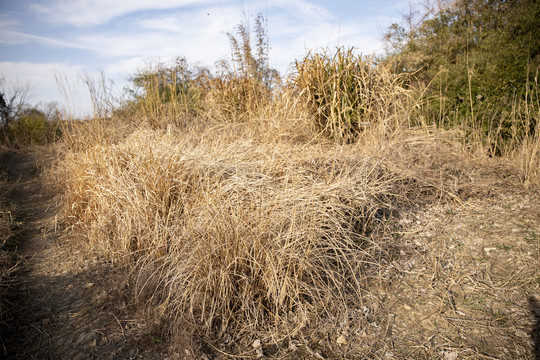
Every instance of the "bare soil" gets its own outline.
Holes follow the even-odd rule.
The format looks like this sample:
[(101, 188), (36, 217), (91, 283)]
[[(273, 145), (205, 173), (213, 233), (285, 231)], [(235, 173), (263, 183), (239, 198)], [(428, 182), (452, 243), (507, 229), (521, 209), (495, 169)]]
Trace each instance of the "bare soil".
[(537, 195), (526, 191), (494, 189), (493, 194), (481, 199), (471, 199), (464, 202), (463, 206), (433, 205), (421, 210), (417, 215), (401, 219), (404, 228), (403, 239), (407, 254), (394, 264), (400, 280), (391, 282), (387, 290), (389, 294), (386, 302), (394, 305), (387, 311), (394, 317), (393, 330), (393, 341), (397, 343), (395, 347), (412, 349), (407, 353), (394, 354), (399, 358), (431, 358), (435, 356), (445, 359), (540, 359), (540, 200)]

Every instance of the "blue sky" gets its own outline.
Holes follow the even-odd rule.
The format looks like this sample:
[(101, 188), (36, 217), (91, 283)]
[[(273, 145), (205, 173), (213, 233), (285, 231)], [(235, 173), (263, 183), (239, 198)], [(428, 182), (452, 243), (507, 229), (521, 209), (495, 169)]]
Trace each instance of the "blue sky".
[[(30, 102), (34, 103), (54, 101), (65, 104), (66, 100), (58, 89), (55, 74), (67, 78), (73, 91), (71, 97), (85, 98), (85, 91), (80, 84), (81, 74), (96, 76), (101, 72), (119, 88), (125, 87), (128, 77), (150, 61), (160, 60), (164, 61), (178, 55), (186, 57), (190, 63), (211, 66), (219, 59), (230, 56), (230, 49), (226, 33), (241, 21), (243, 12), (252, 20), (260, 12), (267, 17), (271, 65), (284, 74), (294, 60), (305, 55), (307, 50), (340, 45), (353, 46), (365, 54), (382, 51), (382, 32), (393, 22), (401, 21), (401, 14), (408, 12), (409, 4), (407, 0), (353, 1), (289, 0), (106, 0), (0, 0), (0, 78), (4, 78), (6, 84), (17, 82), (21, 84), (30, 83), (32, 87)], [(85, 101), (71, 98), (71, 106)]]

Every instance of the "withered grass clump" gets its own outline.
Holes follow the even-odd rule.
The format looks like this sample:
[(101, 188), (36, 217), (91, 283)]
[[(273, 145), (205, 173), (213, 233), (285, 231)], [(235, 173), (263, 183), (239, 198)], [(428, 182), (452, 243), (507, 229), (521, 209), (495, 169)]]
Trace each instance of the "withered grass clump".
[(204, 99), (205, 101), (203, 113), (206, 118), (223, 123), (248, 122), (257, 118), (261, 110), (269, 103), (271, 96), (270, 90), (261, 82), (246, 76), (242, 77), (235, 76), (208, 78), (204, 84)]
[(393, 195), (393, 182), (376, 161), (342, 149), (332, 157), (322, 145), (303, 146), (260, 144), (242, 138), (225, 145), (218, 139), (196, 143), (188, 136), (178, 138), (140, 130), (119, 144), (107, 147), (97, 146), (82, 153), (73, 153), (66, 158), (64, 165), (66, 173), (65, 205), (66, 219), (84, 235), (92, 248), (113, 261), (127, 264), (132, 269), (138, 300), (156, 305), (172, 318), (187, 319), (206, 333), (229, 331), (250, 333), (266, 329), (278, 334), (289, 333), (301, 326), (307, 315), (319, 317), (344, 307), (350, 299), (358, 299), (366, 283), (365, 264), (377, 264), (369, 235), (377, 229)]
[[(321, 353), (341, 358), (385, 358), (395, 339), (407, 339), (415, 330), (402, 321), (403, 332), (389, 338), (395, 311), (390, 288), (408, 279), (407, 269), (425, 255), (417, 243), (402, 243), (405, 236), (419, 237), (407, 227), (417, 210), (446, 205), (450, 212), (461, 211), (471, 199), (483, 199), (503, 192), (517, 182), (518, 173), (511, 163), (485, 157), (475, 158), (463, 148), (459, 132), (431, 131), (424, 129), (401, 129), (396, 136), (378, 138), (378, 130), (367, 129), (356, 144), (337, 144), (319, 137), (301, 141), (287, 133), (288, 119), (264, 122), (209, 125), (196, 128), (139, 129), (126, 136), (83, 146), (66, 146), (55, 173), (63, 186), (64, 221), (80, 234), (91, 251), (113, 263), (123, 278), (122, 296), (131, 298), (132, 309), (146, 311), (177, 344), (188, 338), (190, 352), (214, 346), (214, 354), (256, 357), (253, 341), (261, 339), (270, 358), (287, 358)], [(439, 267), (421, 269), (426, 288)], [(401, 342), (395, 349), (410, 354), (418, 345)]]
[(318, 53), (310, 53), (302, 60), (295, 63), (295, 73), (292, 78), (292, 85), (298, 94), (304, 98), (309, 105), (319, 130), (331, 138), (343, 142), (353, 141), (364, 129), (370, 126), (383, 128), (385, 132), (407, 119), (404, 114), (413, 109), (410, 94), (405, 85), (405, 74), (399, 75), (392, 73), (389, 67), (383, 64), (377, 64), (371, 59), (356, 55), (353, 49), (338, 48), (336, 52), (332, 54), (328, 50)]

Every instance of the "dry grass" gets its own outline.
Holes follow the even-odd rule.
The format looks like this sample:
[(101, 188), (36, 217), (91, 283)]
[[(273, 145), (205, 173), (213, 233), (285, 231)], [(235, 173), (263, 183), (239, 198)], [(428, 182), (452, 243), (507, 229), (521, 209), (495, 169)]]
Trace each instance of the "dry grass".
[(537, 126), (536, 132), (532, 135), (525, 138), (519, 150), (517, 150), (515, 156), (519, 162), (519, 166), (522, 174), (522, 180), (527, 188), (536, 189), (540, 188), (540, 122), (538, 122), (539, 126)]
[[(261, 339), (266, 356), (280, 358), (450, 358), (456, 354), (471, 358), (508, 357), (533, 353), (525, 341), (508, 351), (511, 330), (530, 314), (506, 314), (509, 326), (501, 326), (493, 312), (475, 313), (457, 307), (470, 305), (479, 293), (500, 308), (498, 296), (510, 290), (516, 305), (526, 306), (527, 293), (537, 293), (537, 257), (526, 255), (503, 275), (503, 286), (486, 285), (484, 275), (478, 275), (479, 264), (491, 258), (470, 255), (493, 245), (477, 242), (477, 227), (471, 226), (472, 237), (460, 233), (460, 224), (451, 229), (439, 224), (444, 221), (477, 221), (475, 215), (485, 210), (476, 204), (524, 196), (520, 181), (534, 190), (538, 183), (538, 131), (499, 158), (490, 158), (466, 141), (462, 130), (444, 131), (426, 127), (412, 128), (410, 118), (416, 109), (402, 79), (343, 50), (331, 58), (325, 55), (308, 56), (297, 68), (293, 83), (271, 97), (247, 79), (208, 79), (197, 83), (202, 107), (190, 116), (176, 102), (141, 104), (149, 112), (118, 113), (108, 118), (98, 117), (87, 122), (65, 122), (65, 135), (55, 170), (51, 173), (63, 192), (63, 221), (83, 239), (88, 251), (114, 264), (121, 273), (133, 308), (146, 311), (174, 343), (189, 345), (171, 350), (213, 353), (218, 358), (258, 356), (253, 341)], [(477, 330), (486, 327), (482, 321), (496, 321), (488, 325), (506, 345), (492, 350)], [(454, 336), (455, 328), (470, 320), (465, 339)], [(534, 220), (519, 225), (519, 231), (535, 232)], [(492, 218), (503, 224), (508, 214), (499, 208)], [(522, 248), (525, 253), (539, 250), (536, 239)], [(517, 292), (513, 277), (516, 271), (525, 292)], [(448, 317), (448, 308), (463, 318)], [(502, 237), (512, 229), (501, 229), (497, 236)], [(457, 236), (464, 237), (456, 252)]]
[(240, 77), (233, 76), (229, 77), (207, 79), (201, 86), (204, 88), (204, 116), (205, 118), (224, 123), (250, 122), (259, 117), (259, 113), (270, 101), (271, 95), (268, 89), (259, 81), (246, 77)]
[(350, 297), (357, 298), (364, 284), (364, 264), (377, 262), (366, 248), (372, 246), (368, 234), (376, 228), (378, 213), (389, 209), (394, 187), (375, 160), (356, 159), (353, 154), (340, 154), (339, 158), (328, 159), (322, 146), (305, 147), (257, 145), (244, 138), (225, 145), (218, 140), (193, 144), (193, 139), (164, 136), (144, 130), (132, 135), (120, 144), (108, 147), (98, 146), (65, 159), (67, 185), (65, 202), (69, 221), (87, 235), (91, 247), (115, 261), (128, 262), (137, 268), (137, 294), (143, 298), (150, 297), (174, 317), (187, 317), (210, 334), (216, 327), (234, 332), (276, 328), (286, 333), (299, 326), (306, 313), (321, 314), (345, 306)]
[[(8, 241), (12, 238), (13, 234), (14, 219), (4, 200), (6, 192), (9, 190), (5, 174), (1, 173), (0, 176), (0, 342), (4, 347), (3, 336), (6, 329), (4, 321), (6, 316), (10, 309), (10, 305), (7, 300), (10, 294), (12, 283), (12, 274), (14, 273), (16, 266), (14, 266), (13, 255), (8, 247)], [(5, 349), (0, 350), (0, 351), (4, 355)]]
[(0, 173), (0, 207), (0, 248), (3, 248), (12, 235), (12, 230), (11, 228), (13, 221), (11, 214), (6, 208), (7, 204), (4, 203), (5, 194), (8, 190), (8, 186), (7, 182), (6, 175), (2, 173)]
[[(524, 136), (514, 136), (513, 140), (518, 143), (512, 147), (513, 153), (509, 156), (514, 158), (518, 162), (522, 175), (522, 180), (527, 188), (538, 189), (540, 185), (540, 89), (536, 81), (532, 91), (527, 93), (526, 100), (520, 104), (523, 108), (520, 112), (521, 116), (513, 115), (514, 124), (513, 128), (521, 128)], [(537, 81), (538, 76), (534, 77)]]
[(355, 54), (354, 49), (339, 48), (333, 55), (327, 50), (320, 53), (309, 54), (302, 60), (295, 63), (296, 71), (292, 78), (292, 85), (298, 95), (306, 101), (320, 131), (324, 133), (331, 138), (341, 142), (353, 142), (363, 130), (370, 126), (382, 128), (385, 133), (397, 128), (407, 120), (406, 115), (413, 110), (411, 94), (411, 90), (406, 88), (406, 78), (402, 75), (397, 75), (391, 72), (390, 68), (383, 64), (375, 64), (373, 60)]
[(427, 133), (423, 131), (401, 131), (402, 136), (383, 139), (366, 131), (363, 144), (338, 145), (325, 141), (301, 143), (295, 137), (285, 136), (276, 120), (266, 125), (233, 124), (189, 130), (169, 127), (168, 131), (140, 130), (119, 141), (67, 152), (56, 174), (65, 180), (64, 197), (65, 220), (86, 239), (90, 250), (126, 269), (135, 306), (145, 308), (169, 323), (169, 331), (188, 324), (198, 337), (204, 336), (209, 344), (228, 343), (221, 351), (254, 356), (247, 343), (259, 337), (267, 344), (279, 344), (277, 355), (288, 356), (287, 345), (301, 338), (307, 352), (313, 351), (318, 336), (333, 339), (316, 345), (325, 353), (341, 354), (344, 348), (335, 346), (336, 328), (327, 324), (349, 314), (360, 324), (368, 321), (366, 317), (359, 319), (355, 309), (367, 309), (380, 325), (364, 344), (371, 344), (371, 350), (361, 347), (349, 348), (349, 356), (382, 356), (387, 346), (381, 334), (388, 321), (384, 308), (373, 304), (375, 289), (389, 279), (389, 265), (400, 253), (395, 231), (397, 217), (402, 211), (441, 202), (460, 207), (468, 197), (486, 196), (492, 184), (474, 182), (473, 175), (488, 171), (472, 158), (467, 158), (452, 133)]

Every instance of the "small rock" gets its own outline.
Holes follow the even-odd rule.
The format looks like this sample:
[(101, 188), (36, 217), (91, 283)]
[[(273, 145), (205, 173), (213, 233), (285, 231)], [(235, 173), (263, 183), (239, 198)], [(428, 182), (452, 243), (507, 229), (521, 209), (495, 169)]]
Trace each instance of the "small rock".
[(261, 358), (265, 356), (264, 355), (261, 345), (261, 343), (260, 339), (256, 339), (252, 344), (252, 347), (256, 350), (256, 354), (257, 358)]
[(343, 345), (347, 344), (347, 342), (346, 338), (342, 335), (340, 335), (337, 339), (336, 341), (338, 345)]
[(87, 289), (92, 289), (90, 288), (94, 287), (94, 283), (90, 283), (92, 282), (85, 284), (84, 288)]
[(75, 345), (82, 345), (87, 344), (95, 340), (97, 340), (98, 335), (96, 332), (92, 331), (93, 332), (85, 333), (81, 334), (77, 339), (77, 340), (75, 343)]
[(444, 360), (456, 360), (458, 357), (458, 352), (456, 351), (453, 351), (449, 352), (445, 352), (444, 356)]

